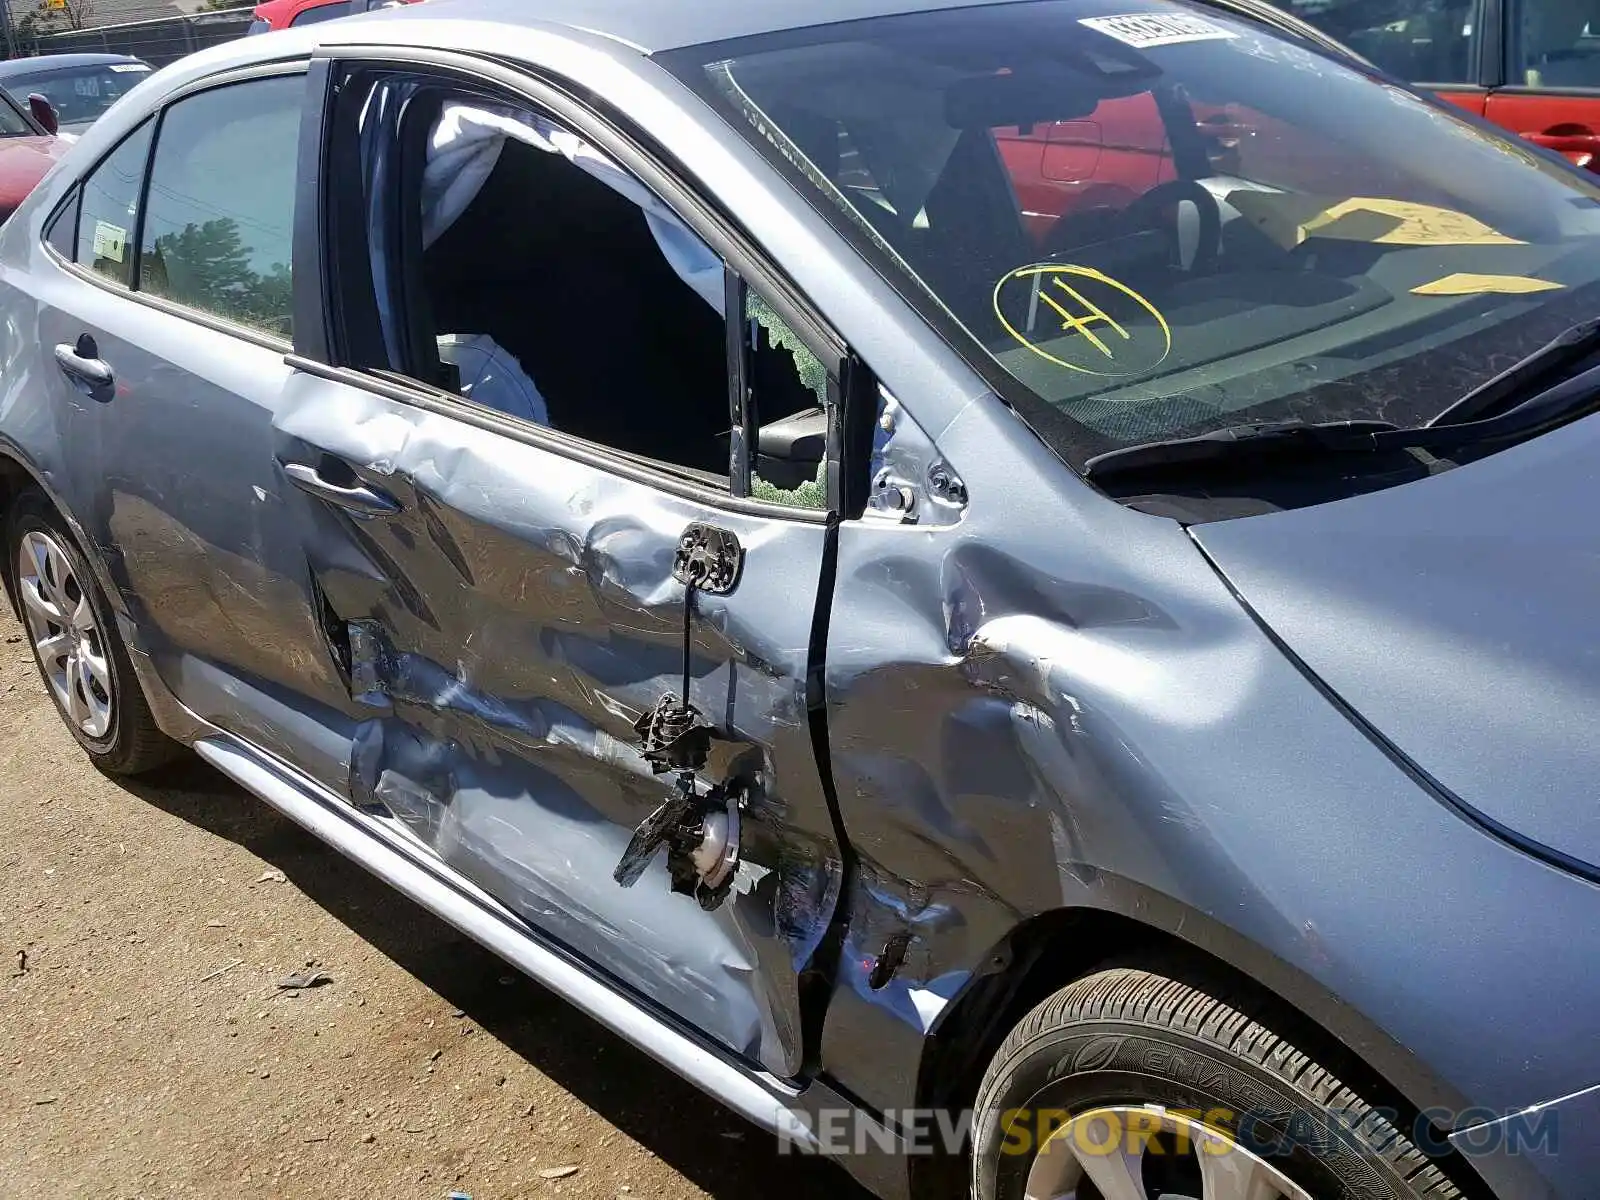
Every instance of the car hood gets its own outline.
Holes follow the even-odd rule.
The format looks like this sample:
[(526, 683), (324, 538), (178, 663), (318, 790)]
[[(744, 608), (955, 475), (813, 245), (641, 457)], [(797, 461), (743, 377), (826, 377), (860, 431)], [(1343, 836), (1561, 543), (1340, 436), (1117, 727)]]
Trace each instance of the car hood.
[(0, 138), (0, 217), (7, 216), (15, 209), (69, 147), (70, 143), (51, 136), (24, 136)]
[(1600, 426), (1593, 416), (1484, 460), (1402, 487), (1305, 509), (1193, 527), (1192, 535), (1259, 620), (1337, 697), (1475, 818), (1544, 857), (1591, 875), (1600, 873)]

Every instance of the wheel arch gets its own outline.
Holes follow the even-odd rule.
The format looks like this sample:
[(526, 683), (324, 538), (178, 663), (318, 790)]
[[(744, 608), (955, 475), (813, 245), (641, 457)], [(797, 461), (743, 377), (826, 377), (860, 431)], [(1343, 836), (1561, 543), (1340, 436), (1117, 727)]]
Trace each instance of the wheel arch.
[[(115, 587), (99, 548), (87, 535), (80, 521), (46, 477), (13, 442), (0, 433), (0, 533), (5, 529), (17, 499), (27, 491), (38, 490), (66, 523), (76, 543), (117, 615), (124, 616), (120, 590)], [(0, 572), (0, 578), (13, 614), (20, 618), (20, 606), (15, 591), (8, 562)]]
[[(1416, 1057), (1350, 1006), (1343, 1004), (1318, 981), (1207, 916), (1122, 880), (1115, 887), (1140, 892), (1138, 904), (1103, 908), (1060, 908), (1019, 921), (990, 951), (980, 968), (940, 1015), (925, 1042), (918, 1073), (917, 1108), (969, 1111), (986, 1068), (1008, 1032), (1035, 1006), (1072, 981), (1113, 966), (1135, 966), (1170, 974), (1196, 985), (1220, 987), (1245, 998), (1283, 1034), (1315, 1055), (1361, 1095), (1394, 1106), (1411, 1119), (1435, 1107), (1463, 1111), (1467, 1101)], [(913, 1178), (936, 1194), (945, 1186), (947, 1165), (913, 1159)], [(1469, 1196), (1492, 1196), (1477, 1169), (1458, 1160), (1449, 1170)], [(1540, 1186), (1530, 1171), (1527, 1187)]]
[[(0, 534), (6, 529), (17, 498), (32, 487), (42, 487), (35, 473), (30, 470), (4, 440), (0, 438)], [(13, 616), (21, 620), (20, 606), (9, 563), (0, 563), (0, 591), (4, 592)]]

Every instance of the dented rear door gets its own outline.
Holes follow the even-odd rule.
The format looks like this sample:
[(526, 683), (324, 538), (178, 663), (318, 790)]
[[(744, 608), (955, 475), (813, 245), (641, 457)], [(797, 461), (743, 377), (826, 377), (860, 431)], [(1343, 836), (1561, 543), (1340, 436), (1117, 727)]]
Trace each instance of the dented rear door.
[[(696, 498), (693, 489), (668, 490), (490, 413), (302, 372), (274, 423), (276, 454), (287, 470), (318, 477), (292, 499), (330, 631), (328, 652), (362, 716), (352, 744), (348, 785), (352, 803), (403, 828), (541, 932), (750, 1061), (786, 1078), (801, 1071), (800, 978), (827, 927), (840, 884), (840, 855), (810, 736), (805, 688), (826, 529), (821, 520), (752, 514), (759, 506)], [(675, 553), (691, 526), (722, 531), (743, 553), (733, 588), (697, 591), (689, 633), (690, 695), (711, 733), (706, 759), (693, 784), (737, 793), (738, 849), (722, 896), (673, 893), (665, 850), (649, 854), (639, 879), (625, 888), (614, 878), (639, 825), (673, 796), (678, 775), (653, 770), (635, 724), (683, 683), (685, 587), (674, 574)]]

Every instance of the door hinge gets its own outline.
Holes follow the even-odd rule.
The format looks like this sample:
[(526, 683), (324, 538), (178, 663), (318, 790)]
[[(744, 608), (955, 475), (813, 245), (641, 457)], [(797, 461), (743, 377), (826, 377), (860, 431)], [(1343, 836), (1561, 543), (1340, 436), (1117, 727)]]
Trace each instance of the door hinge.
[(672, 572), (674, 577), (688, 589), (714, 595), (727, 595), (736, 588), (742, 571), (745, 552), (733, 531), (695, 522), (684, 530), (675, 553)]

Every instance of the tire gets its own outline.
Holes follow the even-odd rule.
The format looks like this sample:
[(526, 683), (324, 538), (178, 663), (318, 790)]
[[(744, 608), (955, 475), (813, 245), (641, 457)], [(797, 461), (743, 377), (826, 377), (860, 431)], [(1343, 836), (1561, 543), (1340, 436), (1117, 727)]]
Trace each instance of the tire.
[[(1408, 1136), (1410, 1124), (1376, 1110), (1315, 1060), (1220, 995), (1149, 971), (1113, 968), (1084, 978), (1062, 989), (1029, 1013), (1001, 1044), (980, 1086), (973, 1123), (972, 1196), (977, 1200), (1023, 1200), (1026, 1192), (1102, 1197), (1104, 1172), (1131, 1171), (1134, 1183), (1121, 1189), (1127, 1197), (1169, 1195), (1204, 1200), (1243, 1200), (1249, 1189), (1228, 1184), (1229, 1172), (1270, 1180), (1280, 1194), (1303, 1200), (1459, 1200), (1461, 1193)], [(1131, 1167), (1119, 1166), (1104, 1149), (1115, 1145), (1132, 1152)], [(1437, 1155), (1446, 1148), (1418, 1132)]]
[[(18, 601), (24, 631), (41, 678), (64, 723), (98, 768), (109, 775), (129, 776), (146, 772), (173, 759), (182, 749), (159, 730), (136, 677), (107, 600), (64, 521), (42, 494), (28, 491), (17, 498), (7, 523), (5, 568)], [(97, 664), (95, 672), (77, 670), (78, 658), (53, 657), (48, 665), (41, 649), (42, 638), (59, 632), (74, 645), (73, 653)], [(24, 594), (22, 559), (26, 546), (37, 576), (45, 582), (32, 589), (45, 600), (45, 606), (29, 605)], [(46, 610), (58, 614), (73, 605), (80, 619), (59, 623), (50, 621)], [(42, 546), (49, 549), (42, 561), (36, 553)]]

